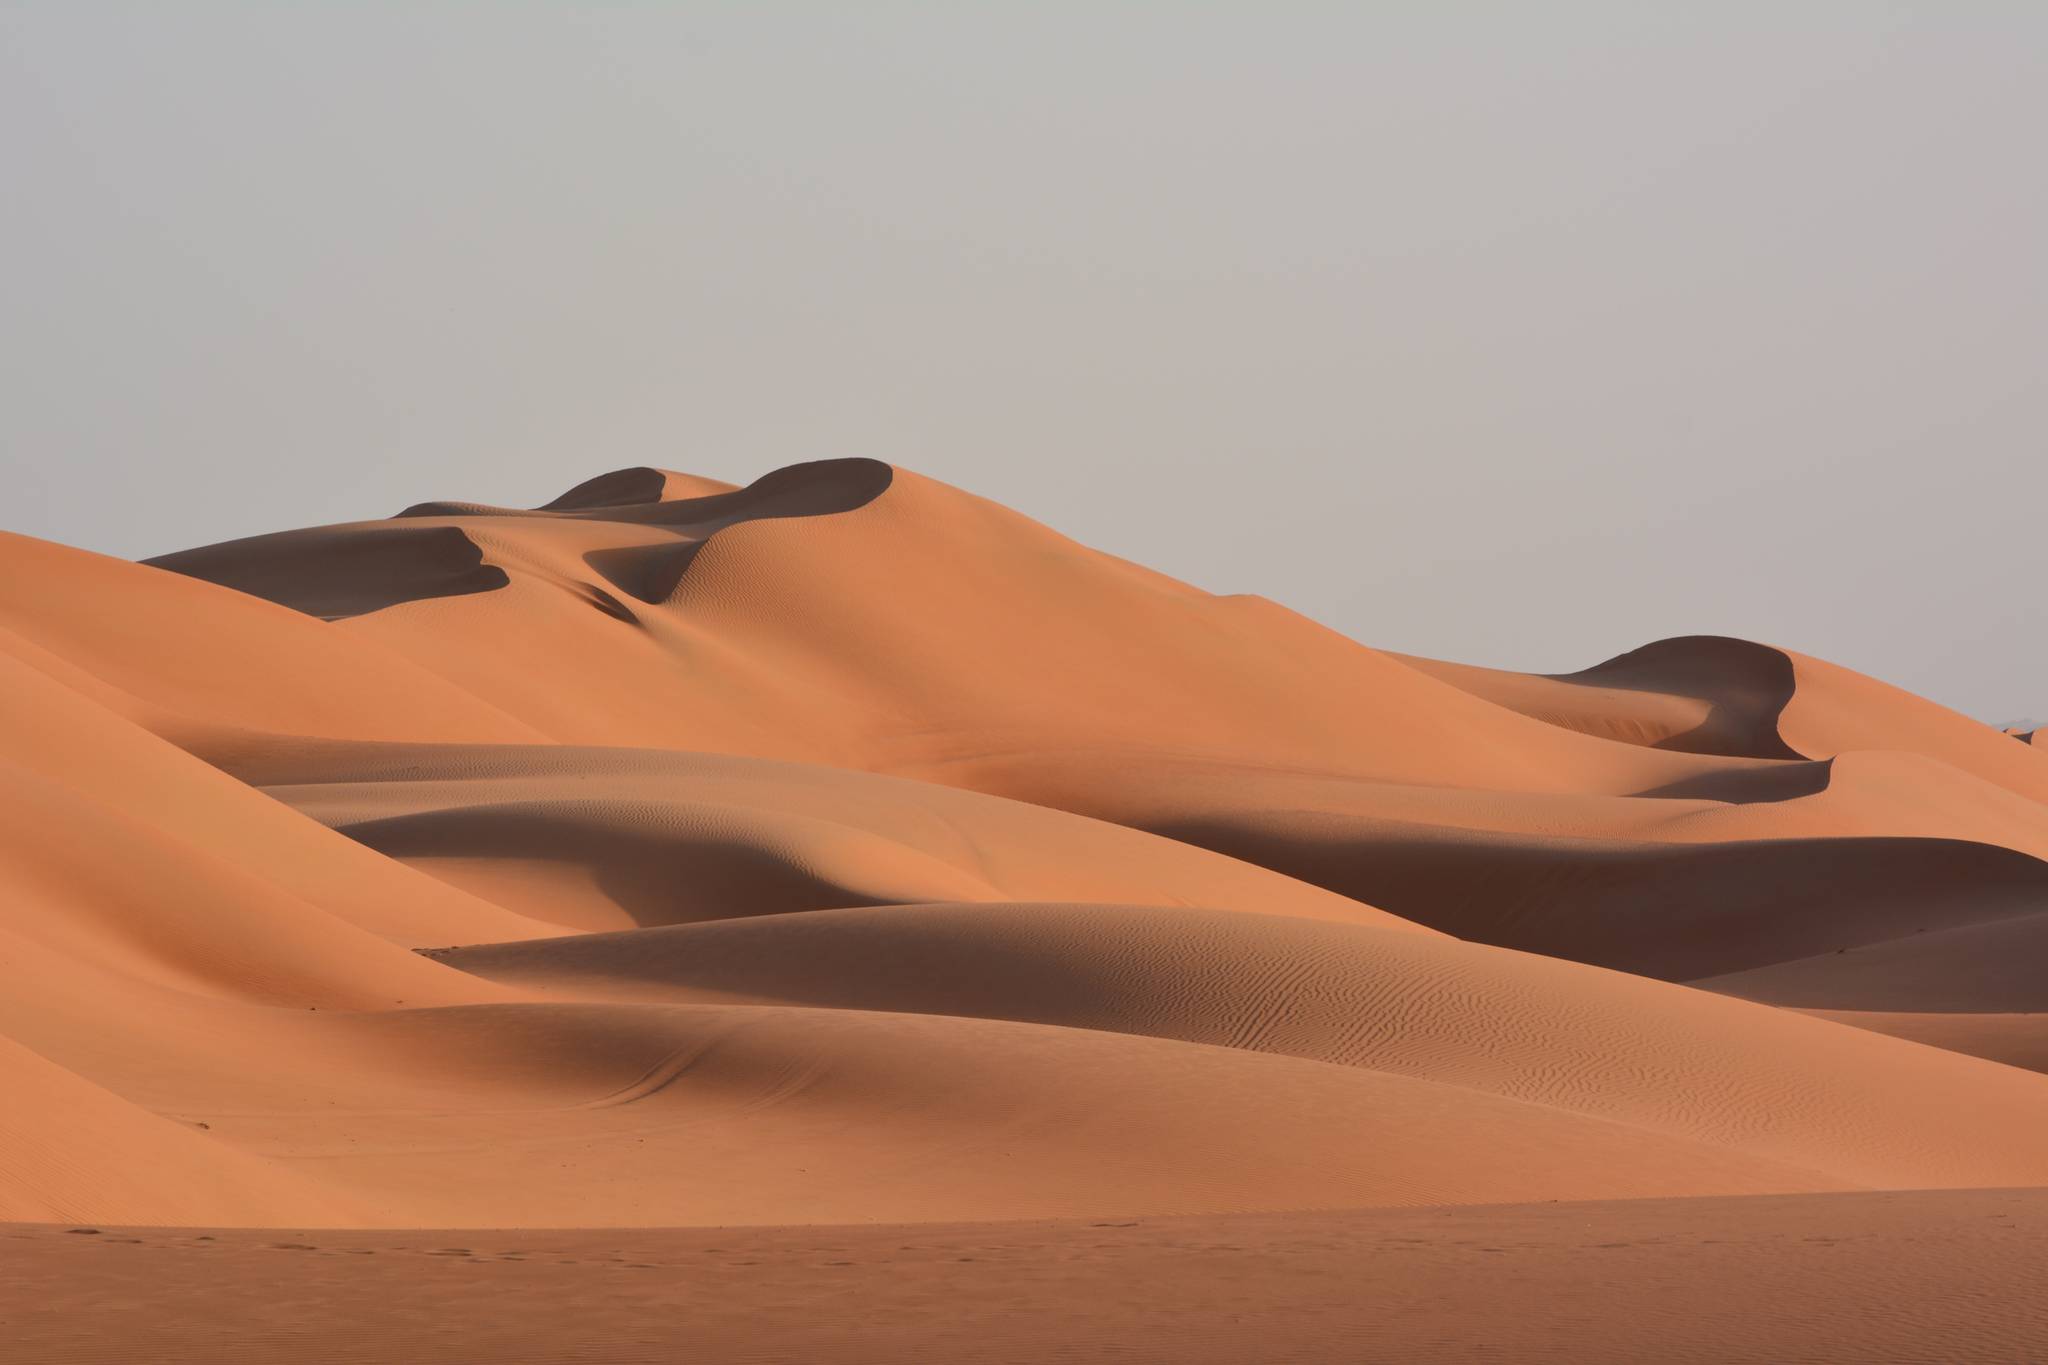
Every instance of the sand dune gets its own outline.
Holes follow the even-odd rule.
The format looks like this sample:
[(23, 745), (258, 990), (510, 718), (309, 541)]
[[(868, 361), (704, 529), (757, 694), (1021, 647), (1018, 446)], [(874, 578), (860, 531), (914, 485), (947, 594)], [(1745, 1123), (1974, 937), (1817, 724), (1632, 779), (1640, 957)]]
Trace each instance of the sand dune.
[(242, 730), (287, 737), (513, 742), (539, 738), (537, 732), (374, 643), (333, 632), (299, 614), (181, 576), (0, 532), (0, 651), (159, 734), (186, 742), (225, 745)]
[[(1004, 904), (846, 909), (453, 950), (436, 958), (504, 982), (579, 998), (692, 1001), (737, 1000), (1020, 1020), (1300, 1057), (1439, 1082), (1606, 1119), (1796, 1166), (1847, 1182), (1905, 1187), (1950, 1183), (2028, 1184), (2048, 1177), (2048, 1152), (2037, 1139), (2048, 1105), (2036, 1078), (1676, 987), (1548, 959), (1368, 926), (1157, 907)], [(1966, 1137), (1955, 1133), (1950, 1116), (1960, 1104), (1982, 1119)]]
[(1778, 839), (1701, 844), (1476, 834), (1418, 825), (1360, 827), (1343, 819), (1285, 819), (1240, 817), (1231, 827), (1186, 829), (1185, 837), (1362, 898), (1452, 935), (1673, 980), (1693, 979), (1876, 942), (1889, 937), (2023, 913), (2048, 901), (2048, 867), (2012, 850), (1954, 840), (1899, 838)]
[[(383, 1016), (355, 1023), (364, 1038), (467, 1102), (232, 1117), (246, 1149), (289, 1164), (312, 1157), (325, 1180), (405, 1226), (528, 1226), (827, 1223), (1487, 1202), (1532, 1197), (1609, 1197), (1851, 1188), (1856, 1183), (1719, 1146), (1426, 1079), (1177, 1041), (980, 1019), (736, 1005), (576, 1005), (555, 1002)], [(1988, 1074), (2006, 1069), (1953, 1057)]]
[(12, 536), (0, 546), (0, 1040), (0, 1218), (291, 1228), (753, 1228), (748, 1245), (779, 1246), (777, 1225), (977, 1223), (989, 1244), (1051, 1255), (1016, 1219), (1369, 1218), (1357, 1209), (1629, 1198), (1698, 1209), (1758, 1244), (1825, 1217), (1816, 1203), (1717, 1204), (1722, 1196), (1921, 1189), (1935, 1219), (1988, 1186), (2047, 1186), (2048, 759), (2039, 748), (1851, 671), (1774, 646), (1697, 636), (1660, 641), (1572, 675), (1536, 676), (1377, 652), (1262, 599), (1214, 596), (1075, 543), (1008, 510), (908, 471), (857, 458), (791, 467), (742, 486), (645, 467), (598, 475), (536, 510), (424, 501), (389, 519), (282, 532), (131, 564)]
[[(873, 461), (794, 466), (733, 494), (542, 513), (430, 503), (395, 521), (292, 532), (163, 557), (157, 564), (320, 613), (351, 593), (365, 609), (344, 623), (565, 742), (751, 753), (979, 785), (965, 777), (968, 764), (1008, 754), (1108, 753), (1138, 764), (1157, 754), (1234, 758), (1270, 768), (1541, 790), (1581, 785), (1634, 791), (1732, 762), (1656, 753), (1564, 732), (1479, 700), (1262, 600), (1211, 596), (1084, 547), (982, 499)], [(394, 602), (382, 536), (460, 533), (508, 582), (492, 590), (446, 593), (443, 570), (421, 553), (416, 594)]]
[(1010, 512), (916, 475), (860, 460), (782, 470), (743, 491), (536, 512), (431, 503), (396, 521), (291, 533), (164, 557), (159, 563), (285, 601), (347, 581), (371, 604), (391, 601), (377, 537), (437, 530), (463, 535), (508, 582), (495, 590), (443, 595), (437, 571), (422, 566), (412, 595), (345, 623), (562, 741), (790, 758), (970, 787), (1156, 830), (1218, 811), (1164, 808), (1157, 794), (1215, 774), (1238, 785), (1252, 810), (1269, 787), (1314, 779), (1484, 793), (1745, 801), (1826, 781), (1810, 762), (1871, 748), (1908, 751), (2035, 802), (2048, 788), (2048, 766), (1973, 722), (1818, 661), (1732, 640), (1669, 640), (1565, 679), (1538, 679), (1378, 654), (1259, 599), (1213, 597), (1074, 544)]
[(1686, 637), (1659, 641), (1576, 674), (1544, 677), (1407, 657), (1410, 665), (1502, 706), (1564, 728), (1666, 749), (1753, 757), (1822, 759), (1857, 750), (1896, 750), (1920, 754), (2038, 801), (2048, 797), (2048, 764), (2030, 754), (2014, 754), (1988, 727), (1922, 698), (1826, 661), (1745, 641), (1715, 637)]
[(1404, 662), (1477, 696), (1549, 724), (1629, 743), (1684, 752), (1773, 759), (1811, 757), (1792, 748), (1779, 733), (1779, 721), (1798, 684), (1791, 658), (1780, 651), (1745, 641), (1719, 637), (1684, 637), (1655, 642), (1580, 672), (1553, 676), (1525, 674), (1405, 656)]
[(234, 767), (263, 791), (381, 853), (524, 914), (588, 930), (845, 906), (914, 901), (1064, 899), (1210, 905), (1254, 912), (1418, 928), (1357, 901), (1189, 845), (1040, 807), (927, 784), (807, 765), (672, 751), (541, 746), (326, 745)]
[(0, 1219), (28, 1222), (70, 1222), (113, 1217), (136, 1224), (188, 1224), (198, 1218), (257, 1226), (290, 1223), (328, 1225), (360, 1221), (362, 1211), (316, 1183), (208, 1140), (203, 1134), (110, 1094), (6, 1038), (0, 1036), (0, 1079), (9, 1101), (0, 1111)]
[(2034, 747), (2009, 744), (1988, 726), (1878, 680), (1818, 659), (1793, 655), (1798, 684), (1779, 724), (1789, 744), (1810, 757), (1825, 757), (1855, 749), (1901, 750), (1924, 755), (2036, 801), (2048, 800), (2048, 754)]

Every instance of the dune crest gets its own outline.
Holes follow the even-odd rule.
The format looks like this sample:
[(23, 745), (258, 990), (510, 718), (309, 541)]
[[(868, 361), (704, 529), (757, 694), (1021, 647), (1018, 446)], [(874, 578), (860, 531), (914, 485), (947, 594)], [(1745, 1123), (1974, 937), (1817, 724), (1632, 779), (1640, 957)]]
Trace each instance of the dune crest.
[(1789, 759), (1812, 757), (1792, 749), (1779, 733), (1779, 720), (1797, 685), (1791, 657), (1769, 647), (1726, 637), (1693, 636), (1660, 640), (1576, 673), (1553, 675), (1524, 674), (1404, 656), (1414, 667), (1500, 705), (1554, 725), (1653, 748), (1734, 757)]

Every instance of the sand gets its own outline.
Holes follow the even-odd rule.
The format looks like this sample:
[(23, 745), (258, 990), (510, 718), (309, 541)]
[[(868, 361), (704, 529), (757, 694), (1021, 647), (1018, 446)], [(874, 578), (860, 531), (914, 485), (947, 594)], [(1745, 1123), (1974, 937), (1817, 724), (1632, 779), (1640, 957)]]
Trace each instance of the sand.
[[(11, 1100), (0, 1120), (0, 1316), (51, 1360), (151, 1347), (158, 1359), (202, 1358), (204, 1325), (254, 1310), (219, 1297), (192, 1315), (94, 1315), (95, 1301), (166, 1303), (200, 1283), (276, 1282), (265, 1320), (311, 1358), (577, 1358), (561, 1305), (594, 1301), (606, 1360), (664, 1341), (764, 1359), (1027, 1359), (1124, 1347), (1137, 1358), (1465, 1358), (2030, 1358), (2048, 1333), (2000, 1284), (2018, 1283), (2008, 1224), (2040, 1217), (2048, 1167), (2048, 752), (1877, 681), (1775, 645), (1694, 636), (1657, 642), (1571, 675), (1533, 676), (1380, 652), (1258, 598), (1214, 596), (1083, 546), (967, 492), (867, 459), (780, 469), (746, 487), (650, 468), (598, 475), (537, 510), (425, 501), (389, 519), (282, 532), (133, 564), (10, 535), (0, 548), (0, 1065)], [(315, 1349), (299, 1339), (369, 1314), (368, 1336)], [(473, 1272), (518, 1300), (485, 1322)]]
[(287, 1360), (313, 1365), (368, 1365), (394, 1360), (528, 1365), (705, 1360), (814, 1365), (1023, 1365), (1062, 1360), (1198, 1365), (1516, 1361), (1569, 1363), (2019, 1362), (2039, 1359), (2045, 1329), (2037, 1286), (2048, 1269), (2048, 1199), (2036, 1190), (1665, 1200), (1315, 1213), (777, 1229), (377, 1231), (0, 1227), (0, 1285), (11, 1346), (51, 1365), (134, 1357), (175, 1365)]

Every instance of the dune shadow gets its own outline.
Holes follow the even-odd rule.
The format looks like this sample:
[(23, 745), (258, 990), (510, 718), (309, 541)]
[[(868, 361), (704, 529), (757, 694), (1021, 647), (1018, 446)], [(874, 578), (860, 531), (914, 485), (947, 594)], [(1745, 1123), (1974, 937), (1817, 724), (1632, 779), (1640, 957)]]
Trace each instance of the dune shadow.
[(618, 591), (647, 604), (658, 606), (672, 595), (704, 544), (705, 540), (688, 540), (656, 545), (623, 547), (589, 551), (582, 557), (585, 564)]
[(1385, 822), (1285, 827), (1203, 821), (1153, 831), (1279, 871), (1461, 938), (1676, 982), (1724, 974), (1938, 928), (2004, 918), (2048, 906), (2048, 864), (2012, 849), (1960, 840), (1869, 836), (1690, 844), (1643, 844), (1612, 840), (1507, 834)]
[(1810, 757), (1784, 743), (1777, 722), (1797, 689), (1792, 659), (1779, 649), (1730, 636), (1685, 636), (1656, 641), (1575, 673), (1549, 675), (1554, 681), (1607, 689), (1678, 696), (1707, 703), (1709, 716), (1693, 730), (1665, 737), (1650, 747), (1683, 752), (1769, 759), (1804, 759)]
[(1636, 794), (1644, 798), (1705, 800), (1741, 805), (1780, 802), (1818, 795), (1830, 786), (1834, 759), (1793, 761), (1701, 773)]
[(659, 502), (664, 496), (667, 486), (667, 475), (660, 469), (642, 466), (611, 471), (586, 480), (536, 510), (551, 512), (574, 511)]
[[(742, 489), (690, 499), (612, 503), (577, 510), (592, 519), (616, 520), (662, 528), (674, 536), (658, 543), (591, 550), (583, 555), (583, 562), (617, 590), (644, 603), (659, 605), (673, 595), (699, 553), (718, 532), (746, 522), (832, 515), (856, 510), (880, 496), (893, 482), (894, 469), (878, 461), (853, 459), (818, 462), (778, 469)], [(621, 489), (641, 486), (628, 480)], [(606, 496), (623, 496), (616, 488)]]
[[(738, 833), (620, 820), (615, 810), (511, 803), (454, 807), (377, 818), (336, 826), (339, 833), (388, 857), (455, 861), (429, 871), (459, 887), (475, 879), (455, 870), (456, 863), (478, 868), (494, 863), (510, 873), (527, 864), (546, 863), (577, 871), (636, 926), (647, 927), (875, 903), (873, 892), (848, 886), (781, 849)], [(549, 921), (548, 892), (543, 888), (527, 903), (504, 902), (508, 908)], [(494, 881), (490, 890), (471, 889), (491, 900), (502, 894), (503, 885)]]
[(203, 579), (330, 621), (349, 619), (412, 601), (477, 594), (507, 587), (511, 581), (503, 568), (486, 561), (481, 546), (459, 527), (379, 523), (365, 526), (324, 528), (274, 535), (172, 554), (145, 561), (157, 567)]
[[(156, 567), (220, 584), (326, 620), (343, 620), (419, 600), (483, 593), (506, 587), (511, 580), (504, 568), (486, 561), (482, 547), (461, 524), (421, 524), (433, 518), (514, 519), (532, 526), (551, 522), (610, 522), (670, 533), (657, 543), (592, 550), (582, 557), (593, 573), (630, 598), (655, 605), (673, 594), (697, 554), (716, 532), (746, 521), (830, 515), (854, 510), (878, 498), (893, 482), (894, 469), (881, 461), (853, 458), (794, 465), (773, 471), (744, 488), (663, 501), (667, 475), (652, 469), (630, 469), (599, 476), (540, 509), (504, 509), (477, 504), (436, 502), (416, 505), (388, 520), (278, 533), (168, 554), (144, 562)], [(591, 606), (623, 622), (637, 622), (632, 609), (605, 589), (590, 583), (581, 595)]]

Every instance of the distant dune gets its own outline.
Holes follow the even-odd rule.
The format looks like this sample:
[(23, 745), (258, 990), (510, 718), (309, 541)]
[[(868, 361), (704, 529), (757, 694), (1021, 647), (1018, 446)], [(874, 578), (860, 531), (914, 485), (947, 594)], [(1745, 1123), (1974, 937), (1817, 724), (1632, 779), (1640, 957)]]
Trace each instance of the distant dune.
[[(1702, 1216), (1734, 1238), (1795, 1237), (1836, 1198), (1907, 1189), (1926, 1218), (1977, 1207), (1961, 1192), (2048, 1184), (2048, 752), (1870, 678), (1773, 645), (1695, 636), (1659, 641), (1571, 675), (1523, 674), (1377, 652), (1259, 598), (1213, 596), (1079, 544), (997, 505), (888, 464), (845, 459), (779, 470), (743, 488), (653, 468), (598, 475), (537, 510), (425, 501), (387, 520), (282, 532), (131, 564), (20, 537), (0, 537), (0, 955), (12, 970), (0, 1003), (0, 1218), (23, 1222), (278, 1229), (721, 1229), (722, 1244), (780, 1245), (792, 1226), (967, 1223), (1003, 1257), (1051, 1254), (1041, 1224), (1263, 1216), (1265, 1239), (1412, 1227), (1389, 1208), (1644, 1200), (1616, 1226)], [(1181, 1241), (1252, 1235), (1201, 1221), (1124, 1234), (1150, 1285)], [(1855, 1273), (1922, 1277), (1933, 1265), (1887, 1211), (1882, 1255)], [(1458, 1227), (1497, 1241), (1523, 1216), (1476, 1210), (1395, 1239), (1429, 1247)], [(456, 1246), (534, 1242), (539, 1233), (448, 1234)], [(1702, 1251), (1732, 1293), (1749, 1281)], [(1531, 1285), (1568, 1263), (1542, 1252)]]

